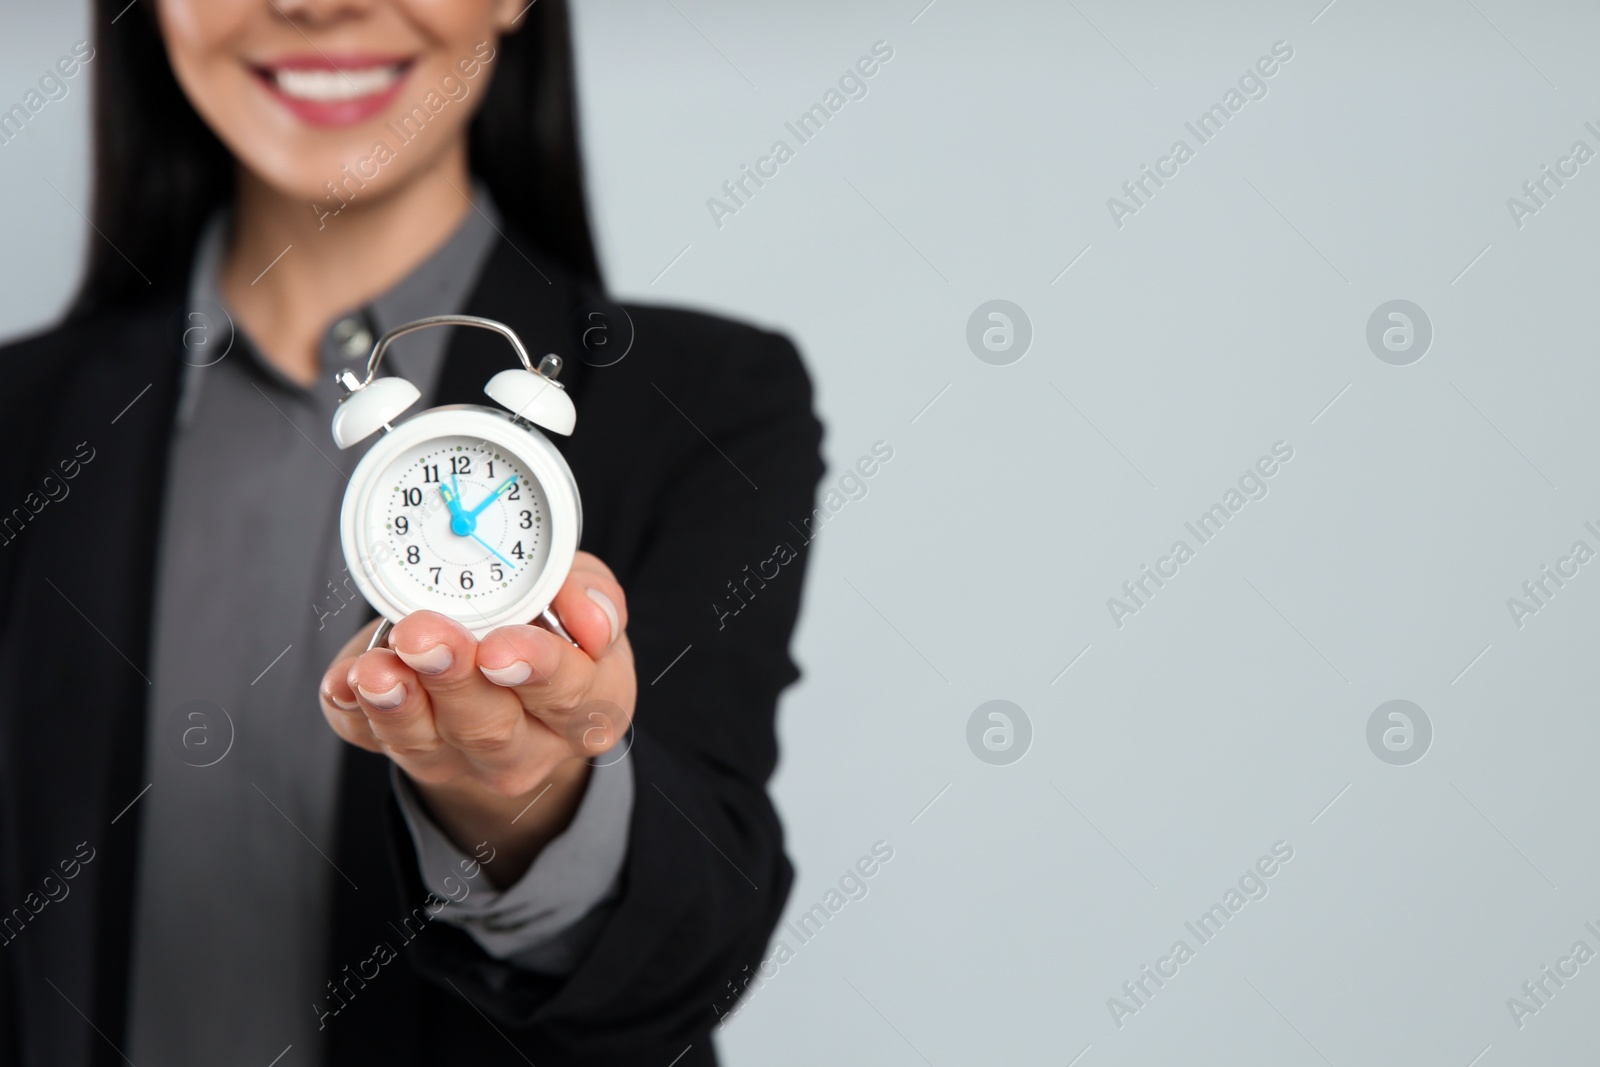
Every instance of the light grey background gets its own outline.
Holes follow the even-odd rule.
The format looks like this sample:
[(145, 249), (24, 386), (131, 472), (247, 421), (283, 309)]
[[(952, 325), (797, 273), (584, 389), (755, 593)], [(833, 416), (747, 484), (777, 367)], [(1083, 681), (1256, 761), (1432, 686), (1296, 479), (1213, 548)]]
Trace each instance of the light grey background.
[[(895, 857), (754, 995), (718, 1039), (731, 1064), (1565, 1064), (1591, 1061), (1600, 1034), (1600, 962), (1590, 962), (1518, 1029), (1506, 1002), (1581, 939), (1600, 952), (1600, 862), (1594, 856), (1598, 562), (1587, 565), (1519, 630), (1505, 601), (1600, 523), (1592, 242), (1600, 216), (1600, 160), (1589, 164), (1519, 229), (1505, 201), (1580, 138), (1600, 151), (1593, 5), (1474, 0), (1146, 3), (943, 0), (760, 6), (701, 0), (607, 0), (578, 7), (589, 159), (610, 282), (631, 298), (705, 306), (787, 329), (803, 347), (818, 385), (833, 481), (881, 439), (895, 454), (817, 539), (798, 648), (806, 678), (784, 701), (778, 795), (800, 871), (789, 918), (811, 908), (879, 840)], [(0, 334), (49, 322), (72, 285), (85, 223), (84, 85), (0, 151)], [(1280, 439), (1295, 457), (1120, 630), (1105, 605), (1197, 517)], [(1295, 57), (1120, 230), (1105, 202), (1157, 157), (1279, 39)], [(759, 155), (879, 39), (895, 57), (734, 216), (714, 224), (705, 201)], [(4, 0), (0, 100), (9, 105), (81, 33), (79, 9)], [(1410, 367), (1382, 363), (1366, 346), (1367, 317), (1389, 299), (1414, 300), (1432, 319), (1433, 347)], [(992, 298), (1018, 303), (1032, 320), (1032, 349), (1009, 367), (981, 363), (966, 346), (968, 314)], [(1432, 750), (1409, 767), (1386, 764), (1367, 747), (1367, 718), (1389, 699), (1413, 700), (1432, 719)], [(1015, 701), (1032, 722), (1031, 750), (1008, 766), (981, 762), (967, 746), (968, 716), (991, 699)], [(1295, 855), (1208, 945), (1184, 930), (1280, 839)], [(1106, 1003), (1181, 937), (1197, 954), (1119, 1030)]]

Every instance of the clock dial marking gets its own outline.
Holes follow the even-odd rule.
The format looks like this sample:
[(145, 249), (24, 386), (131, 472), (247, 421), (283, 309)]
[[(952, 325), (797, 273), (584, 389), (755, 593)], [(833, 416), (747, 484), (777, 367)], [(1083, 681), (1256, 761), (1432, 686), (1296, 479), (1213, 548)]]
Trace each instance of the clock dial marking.
[[(521, 596), (535, 581), (549, 553), (548, 501), (526, 462), (486, 442), (447, 436), (425, 441), (397, 455), (384, 472), (384, 481), (393, 486), (383, 507), (372, 509), (373, 564), (390, 587), (420, 607), (459, 615), (465, 606), (486, 613)], [(469, 511), (462, 500), (475, 498), (480, 502)]]

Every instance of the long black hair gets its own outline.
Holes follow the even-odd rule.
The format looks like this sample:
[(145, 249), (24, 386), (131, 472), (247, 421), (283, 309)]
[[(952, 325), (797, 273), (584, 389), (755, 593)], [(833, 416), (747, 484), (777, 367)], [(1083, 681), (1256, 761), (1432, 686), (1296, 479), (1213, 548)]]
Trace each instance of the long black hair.
[[(236, 162), (190, 104), (171, 70), (150, 0), (120, 18), (125, 0), (95, 0), (95, 23), (92, 223), (87, 270), (69, 315), (79, 317), (186, 286), (185, 270), (205, 220), (232, 197)], [(585, 199), (577, 122), (575, 72), (566, 0), (540, 0), (526, 12), (522, 26), (501, 40), (488, 96), (474, 118), (468, 138), (472, 173), (487, 186), (508, 226), (574, 274), (600, 287), (600, 271)]]

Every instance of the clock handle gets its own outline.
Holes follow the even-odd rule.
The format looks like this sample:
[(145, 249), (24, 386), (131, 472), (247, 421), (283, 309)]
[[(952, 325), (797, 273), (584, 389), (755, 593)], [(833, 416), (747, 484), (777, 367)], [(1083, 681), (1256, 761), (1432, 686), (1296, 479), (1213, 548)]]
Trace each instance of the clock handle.
[(365, 651), (370, 651), (382, 647), (387, 647), (388, 638), (394, 626), (393, 622), (385, 617), (375, 632)]
[(535, 621), (542, 622), (557, 635), (575, 646), (577, 643), (559, 620), (551, 609), (546, 608)]
[[(552, 611), (547, 607), (534, 622), (541, 622), (554, 633), (575, 646), (577, 643)], [(382, 647), (387, 647), (388, 638), (395, 624), (385, 617), (370, 641), (366, 651), (370, 651)]]
[(524, 369), (532, 373), (539, 373), (518, 336), (508, 326), (494, 320), (478, 316), (460, 315), (438, 315), (415, 320), (392, 329), (378, 339), (369, 358), (365, 378), (355, 388), (364, 387), (373, 381), (385, 353), (393, 341), (407, 334), (435, 326), (466, 326), (486, 329), (501, 335), (511, 344)]

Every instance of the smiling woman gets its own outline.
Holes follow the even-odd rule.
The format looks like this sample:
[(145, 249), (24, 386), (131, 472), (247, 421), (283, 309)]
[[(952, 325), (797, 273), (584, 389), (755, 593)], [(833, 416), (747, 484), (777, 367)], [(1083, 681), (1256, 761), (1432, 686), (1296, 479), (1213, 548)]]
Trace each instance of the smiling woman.
[[(809, 379), (784, 337), (697, 313), (613, 304), (604, 293), (583, 195), (567, 10), (554, 0), (181, 0), (101, 0), (96, 19), (95, 195), (87, 277), (64, 325), (0, 351), (0, 417), (11, 461), (0, 467), (0, 501), (24, 500), (29, 512), (0, 541), (0, 899), (15, 899), (75, 841), (94, 840), (101, 857), (74, 882), (73, 898), (0, 957), (0, 1067), (88, 1067), (91, 1063), (706, 1066), (728, 979), (759, 963), (793, 878), (766, 785), (776, 762), (775, 701), (797, 674), (788, 654), (805, 562), (791, 562), (753, 615), (721, 633), (703, 613), (703, 591), (771, 549), (771, 530), (811, 510), (821, 467)], [(459, 324), (489, 322), (552, 359), (580, 428), (531, 457), (503, 437), (512, 418), (483, 407), (484, 383), (512, 365), (503, 340)], [(454, 436), (416, 440), (409, 419), (375, 444), (345, 423), (338, 382), (423, 397), (460, 425)], [(347, 613), (324, 603), (345, 568), (340, 508), (348, 489), (380, 489), (360, 527), (383, 551)], [(591, 365), (573, 330), (601, 306), (634, 326), (627, 358)], [(196, 762), (188, 750), (191, 707), (215, 708), (238, 733), (221, 757)], [(47, 507), (29, 503), (67, 454), (85, 471)], [(230, 332), (193, 360), (194, 308)], [(695, 387), (667, 403), (655, 384), (664, 370)], [(363, 598), (395, 624), (381, 638)], [(471, 897), (451, 888), (480, 869)]]

